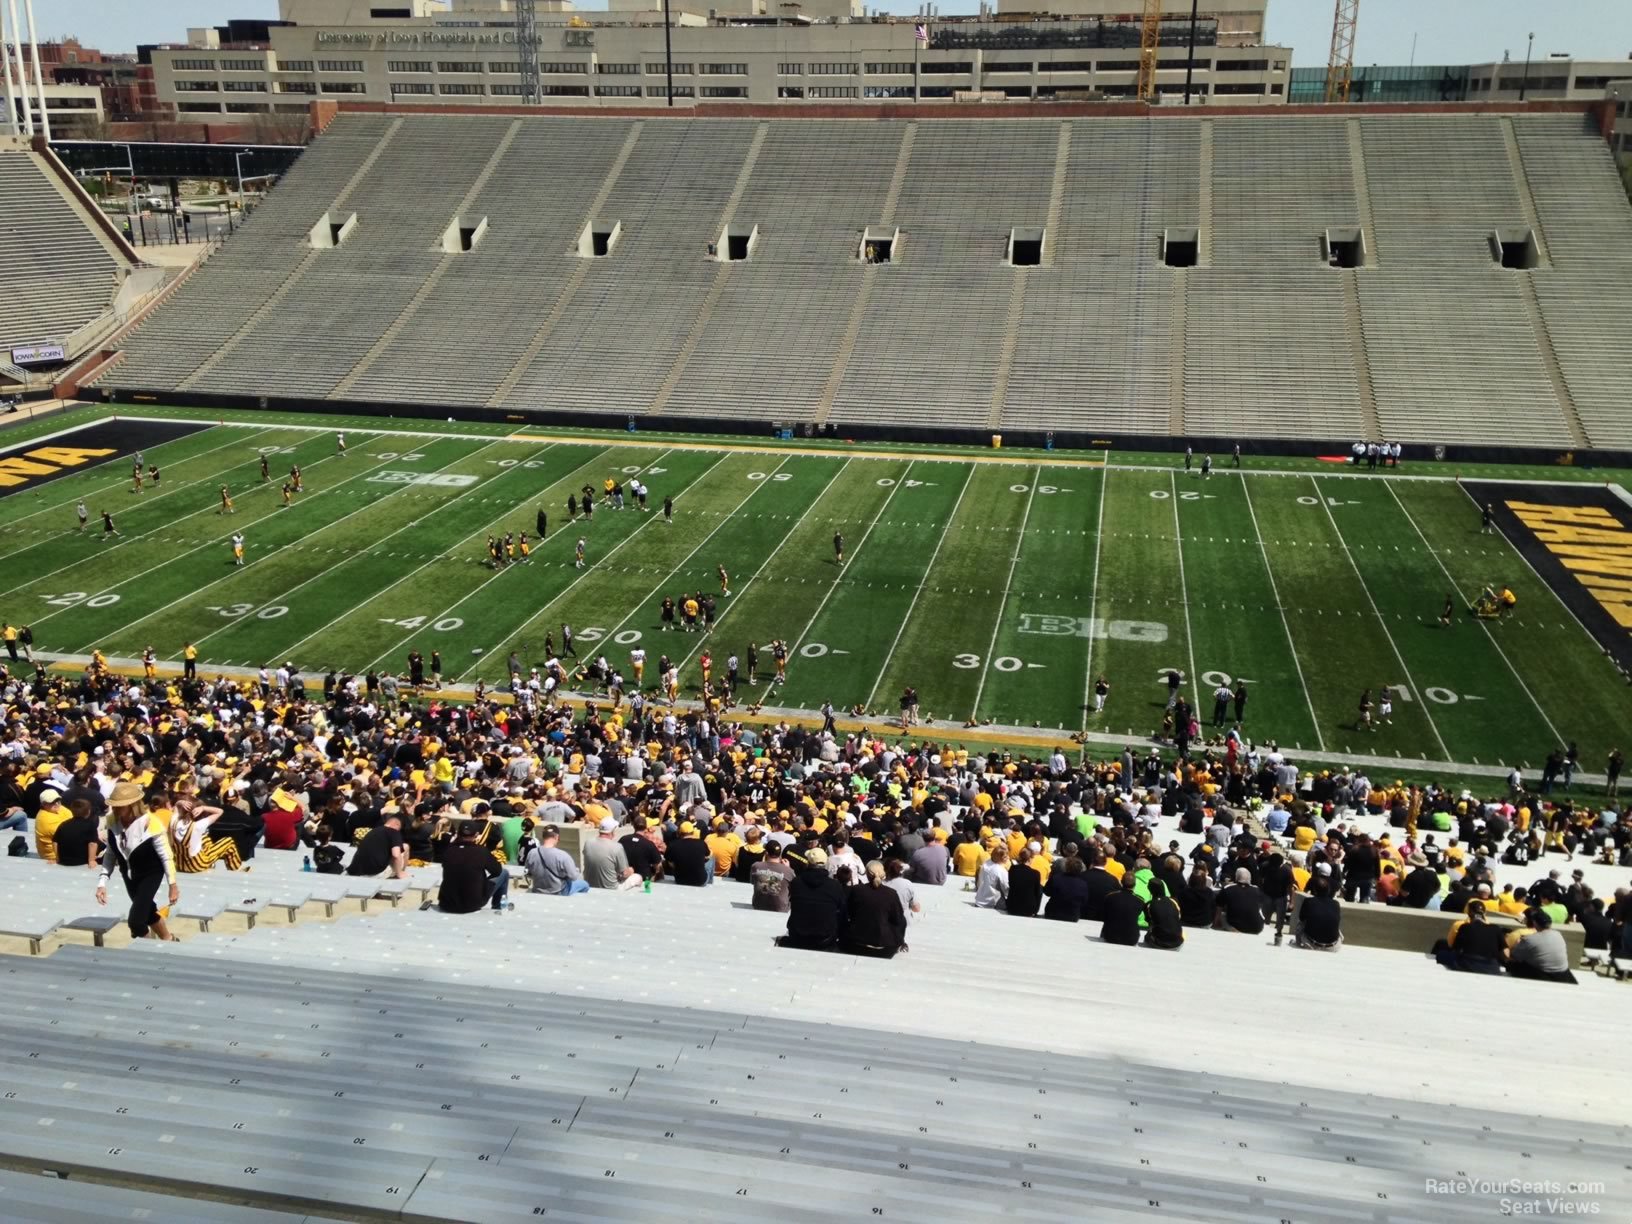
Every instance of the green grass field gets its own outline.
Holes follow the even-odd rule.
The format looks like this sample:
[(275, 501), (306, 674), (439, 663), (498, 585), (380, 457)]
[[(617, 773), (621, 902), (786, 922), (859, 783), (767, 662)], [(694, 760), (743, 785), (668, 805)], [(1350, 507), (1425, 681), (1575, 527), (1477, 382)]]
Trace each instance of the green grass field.
[[(1158, 462), (1089, 464), (1098, 454), (1062, 456), (866, 448), (805, 455), (788, 448), (733, 449), (644, 435), (506, 437), (491, 427), (449, 425), (421, 435), (369, 433), (353, 418), (347, 457), (313, 418), (259, 415), (148, 448), (165, 473), (161, 489), (131, 494), (121, 460), (0, 498), (0, 617), (32, 625), (39, 651), (135, 658), (147, 645), (172, 662), (195, 641), (203, 669), (294, 661), (302, 670), (404, 668), (408, 650), (441, 651), (447, 678), (500, 682), (512, 649), (531, 665), (563, 621), (573, 624), (582, 656), (601, 649), (620, 664), (634, 645), (675, 658), (691, 690), (704, 637), (658, 631), (661, 596), (717, 589), (717, 565), (733, 577), (708, 644), (717, 659), (780, 636), (793, 645), (787, 685), (738, 694), (781, 707), (892, 710), (904, 684), (918, 687), (926, 715), (1012, 726), (1148, 734), (1161, 720), (1164, 668), (1181, 668), (1205, 723), (1216, 684), (1249, 680), (1248, 733), (1307, 750), (1474, 764), (1539, 763), (1556, 743), (1576, 739), (1591, 771), (1620, 740), (1630, 702), (1625, 679), (1502, 537), (1479, 535), (1477, 508), (1453, 480), (1351, 476), (1288, 461), (1204, 479)], [(651, 511), (598, 509), (589, 527), (567, 521), (565, 498), (584, 484), (637, 474), (652, 489)], [(1506, 622), (1436, 622), (1447, 591), (1464, 603), (1490, 580), (1513, 587), (1518, 613)], [(551, 529), (530, 563), (495, 572), (484, 563), (487, 534), (527, 530), (542, 505)], [(1393, 724), (1368, 733), (1354, 727), (1361, 688), (1397, 687)], [(257, 472), (264, 451), (276, 478), (298, 461), (308, 490), (287, 510)], [(74, 502), (116, 512), (121, 538), (74, 531)], [(1086, 710), (1094, 677), (1112, 684), (1104, 716)], [(236, 516), (218, 516), (216, 489), (225, 481), (238, 499)], [(243, 531), (249, 564), (233, 568), (227, 540)], [(589, 567), (573, 567), (573, 544), (585, 534)], [(846, 535), (846, 564), (833, 563), (834, 531)], [(675, 523), (660, 521), (663, 496), (675, 496)]]

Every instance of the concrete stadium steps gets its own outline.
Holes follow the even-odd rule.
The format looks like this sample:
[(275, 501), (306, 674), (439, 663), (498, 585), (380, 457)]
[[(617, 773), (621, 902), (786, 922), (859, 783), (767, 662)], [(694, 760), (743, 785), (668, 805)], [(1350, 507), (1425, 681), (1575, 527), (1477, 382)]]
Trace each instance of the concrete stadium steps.
[(1387, 439), (1568, 447), (1573, 441), (1546, 370), (1516, 276), (1529, 274), (1488, 270), (1480, 274), (1447, 271), (1438, 276), (1379, 269), (1358, 278), (1365, 337), (1382, 430)]
[(1261, 431), (1288, 438), (1366, 437), (1344, 303), (1343, 272), (1308, 265), (1299, 268), (1265, 269), (1248, 287), (1232, 269), (1198, 268), (1185, 273), (1187, 296), (1184, 407), (1186, 432), (1200, 436), (1230, 438)]
[(1388, 268), (1444, 268), (1473, 273), (1493, 266), (1488, 239), (1494, 229), (1523, 225), (1523, 212), (1507, 156), (1500, 116), (1414, 116), (1362, 117), (1361, 132), (1380, 261)]
[(1328, 228), (1358, 227), (1360, 221), (1347, 136), (1347, 121), (1342, 118), (1265, 118), (1213, 120), (1212, 263), (1219, 267), (1244, 268), (1285, 266), (1302, 270), (1318, 268), (1323, 257), (1320, 238)]
[(1632, 274), (1632, 212), (1627, 209), (1626, 195), (1612, 159), (1604, 157), (1604, 141), (1594, 122), (1577, 115), (1516, 116), (1511, 121), (1553, 269), (1579, 271), (1615, 268), (1623, 284)]
[(123, 266), (60, 190), (36, 153), (8, 148), (0, 151), (0, 351), (13, 346), (64, 339), (108, 310), (121, 281)]
[[(83, 948), (0, 964), (18, 1030), (16, 1073), (0, 1106), (0, 1154), (103, 1177), (162, 1176), (177, 1195), (200, 1186), (262, 1202), (412, 1219), (600, 1218), (867, 1218), (948, 1219), (993, 1214), (1053, 1219), (1091, 1199), (1097, 1219), (1161, 1213), (1204, 1220), (1374, 1218), (1381, 1197), (1391, 1220), (1482, 1220), (1488, 1201), (1423, 1196), (1423, 1177), (1503, 1178), (1533, 1168), (1537, 1176), (1604, 1181), (1607, 1210), (1632, 1202), (1620, 1155), (1632, 1132), (1550, 1116), (1601, 1110), (1609, 1088), (1591, 1068), (1592, 1045), (1573, 1041), (1614, 1010), (1613, 987), (1571, 997), (1541, 1111), (1481, 1074), (1489, 1042), (1451, 1018), (1548, 985), (1467, 979), (1396, 954), (1321, 956), (1265, 948), (1263, 940), (1196, 932), (1182, 959), (1084, 941), (1091, 929), (974, 911), (955, 887), (929, 895), (908, 955), (888, 963), (770, 949), (779, 917), (735, 907), (748, 890), (723, 883), (710, 889), (526, 899), (508, 916), (395, 913), (367, 922), (258, 931), (229, 939), (101, 952)], [(1196, 964), (1207, 965), (1211, 1014), (1297, 1017), (1326, 999), (1324, 1035), (1364, 1065), (1408, 1043), (1411, 1075), (1376, 1074), (1370, 1093), (1331, 1084), (1331, 1068), (1303, 1039), (1264, 1047), (1243, 1075), (1224, 1056), (1195, 1065), (1192, 999)], [(1383, 971), (1409, 978), (1414, 1030), (1366, 1031), (1386, 1001), (1352, 996), (1353, 975)], [(624, 960), (635, 984), (673, 978), (677, 997), (611, 999)], [(1001, 974), (971, 950), (995, 939), (1005, 950)], [(1268, 977), (1247, 967), (1282, 956), (1287, 973)], [(1061, 976), (1062, 956), (1081, 964), (1083, 977)], [(1345, 989), (1346, 1013), (1329, 1010), (1336, 989)]]

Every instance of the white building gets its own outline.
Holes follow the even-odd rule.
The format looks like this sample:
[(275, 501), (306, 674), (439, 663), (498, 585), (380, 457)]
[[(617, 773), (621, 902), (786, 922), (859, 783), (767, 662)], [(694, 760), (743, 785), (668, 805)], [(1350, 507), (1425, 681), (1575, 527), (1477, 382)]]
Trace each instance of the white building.
[[(52, 135), (76, 134), (101, 122), (105, 116), (101, 89), (94, 85), (75, 85), (47, 83), (44, 88), (46, 110)], [(39, 88), (30, 76), (26, 91), (27, 112), (34, 128), (43, 132), (41, 120)], [(20, 122), (23, 115), (23, 98), (11, 97), (12, 112)], [(6, 98), (0, 98), (0, 105), (4, 104)]]
[[(982, 100), (1127, 99), (1136, 94), (1140, 23), (1127, 0), (1048, 0), (1049, 16), (1035, 16), (1036, 2), (1004, 0), (984, 17), (933, 19), (919, 42), (913, 18), (864, 17), (860, 0), (717, 0), (671, 0), (671, 23), (674, 102), (819, 103), (943, 100), (980, 95)], [(157, 97), (184, 119), (302, 111), (312, 98), (407, 104), (516, 104), (523, 88), (510, 0), (397, 0), (280, 0), (280, 17), (293, 25), (271, 26), (266, 44), (218, 46), (214, 31), (196, 31), (191, 45), (152, 51)], [(654, 0), (610, 0), (611, 11), (575, 12), (569, 0), (539, 0), (541, 90), (547, 104), (648, 105), (668, 99), (663, 14)], [(1184, 0), (1167, 0), (1157, 83), (1164, 102), (1183, 97), (1188, 67), (1196, 102), (1284, 103), (1290, 75), (1291, 50), (1261, 45), (1267, 0), (1214, 0), (1202, 6), (1193, 63), (1189, 63), (1190, 5)]]

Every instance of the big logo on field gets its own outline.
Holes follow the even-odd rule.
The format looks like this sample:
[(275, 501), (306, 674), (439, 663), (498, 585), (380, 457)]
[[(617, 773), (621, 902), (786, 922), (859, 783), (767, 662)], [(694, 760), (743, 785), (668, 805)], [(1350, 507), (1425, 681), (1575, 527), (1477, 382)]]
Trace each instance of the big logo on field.
[(21, 492), (70, 473), (107, 462), (206, 428), (203, 424), (125, 420), (110, 420), (0, 449), (0, 496)]
[[(1569, 484), (1525, 486), (1475, 482), (1466, 486), (1479, 503), (1491, 505), (1503, 533), (1622, 668), (1632, 668), (1632, 507), (1609, 488)], [(1492, 574), (1494, 584), (1505, 576)]]

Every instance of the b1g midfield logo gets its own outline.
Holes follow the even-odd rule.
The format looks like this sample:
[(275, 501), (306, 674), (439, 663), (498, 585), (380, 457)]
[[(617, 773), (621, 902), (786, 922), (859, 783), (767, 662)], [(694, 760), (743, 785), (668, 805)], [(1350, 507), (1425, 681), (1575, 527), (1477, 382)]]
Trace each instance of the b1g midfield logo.
[(1169, 635), (1166, 623), (1054, 615), (1021, 613), (1018, 633), (1055, 636), (1076, 636), (1101, 640), (1114, 640), (1158, 644), (1166, 641)]

